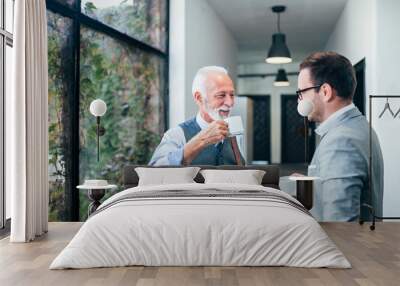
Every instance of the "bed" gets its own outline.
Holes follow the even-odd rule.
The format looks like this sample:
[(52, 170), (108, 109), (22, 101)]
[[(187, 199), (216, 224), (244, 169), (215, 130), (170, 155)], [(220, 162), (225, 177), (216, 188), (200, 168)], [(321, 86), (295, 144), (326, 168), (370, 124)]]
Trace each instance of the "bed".
[(49, 269), (111, 267), (135, 265), (154, 266), (273, 266), (351, 268), (350, 264), (345, 257), (301, 203), (279, 189), (279, 168), (275, 166), (225, 166), (221, 167), (199, 166), (203, 169), (228, 169), (232, 170), (257, 169), (266, 171), (260, 185), (254, 185), (231, 183), (205, 183), (200, 172), (195, 178), (195, 183), (175, 184), (164, 184), (148, 186), (138, 186), (139, 177), (135, 170), (136, 166), (128, 166), (123, 169), (124, 190), (106, 200), (99, 208), (85, 223), (73, 239), (51, 264)]

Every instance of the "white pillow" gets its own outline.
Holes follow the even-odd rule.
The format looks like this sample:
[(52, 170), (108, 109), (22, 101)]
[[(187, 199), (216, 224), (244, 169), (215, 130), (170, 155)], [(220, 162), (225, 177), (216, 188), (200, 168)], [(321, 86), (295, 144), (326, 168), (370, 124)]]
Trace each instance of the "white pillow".
[(200, 172), (204, 178), (206, 183), (231, 183), (244, 184), (257, 185), (261, 185), (263, 177), (266, 172), (262, 170), (217, 170), (208, 169), (200, 171)]
[(134, 169), (138, 173), (139, 179), (138, 186), (155, 185), (176, 184), (191, 183), (195, 183), (194, 179), (201, 168), (197, 167), (193, 167), (173, 168), (154, 168), (138, 167)]

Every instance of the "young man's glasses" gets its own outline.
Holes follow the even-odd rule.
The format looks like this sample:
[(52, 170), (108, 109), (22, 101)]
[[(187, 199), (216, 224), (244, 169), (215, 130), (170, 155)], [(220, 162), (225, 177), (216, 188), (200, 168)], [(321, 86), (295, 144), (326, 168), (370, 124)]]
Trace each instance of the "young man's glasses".
[(300, 89), (296, 91), (297, 96), (299, 100), (302, 100), (303, 98), (302, 93), (303, 93), (307, 91), (312, 89), (319, 88), (323, 85), (321, 84), (319, 85), (318, 85), (310, 87), (303, 89), (300, 90)]

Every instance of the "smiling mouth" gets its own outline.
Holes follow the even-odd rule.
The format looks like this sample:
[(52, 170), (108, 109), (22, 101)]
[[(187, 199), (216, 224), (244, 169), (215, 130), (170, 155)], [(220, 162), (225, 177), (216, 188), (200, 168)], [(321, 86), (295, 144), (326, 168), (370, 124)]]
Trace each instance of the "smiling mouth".
[(230, 111), (219, 110), (219, 112), (220, 116), (224, 117), (228, 117), (230, 112)]

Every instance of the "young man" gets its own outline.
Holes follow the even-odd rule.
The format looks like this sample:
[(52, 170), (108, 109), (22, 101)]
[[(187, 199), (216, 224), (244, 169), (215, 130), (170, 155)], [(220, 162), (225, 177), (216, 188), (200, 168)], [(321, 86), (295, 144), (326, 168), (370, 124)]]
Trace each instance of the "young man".
[[(308, 116), (308, 120), (320, 123), (315, 132), (322, 138), (310, 164), (308, 175), (321, 177), (321, 187), (315, 191), (315, 197), (314, 206), (311, 212), (319, 221), (354, 221), (360, 216), (360, 202), (368, 201), (368, 195), (371, 188), (369, 184), (369, 126), (367, 120), (353, 103), (353, 97), (356, 86), (355, 72), (349, 60), (343, 56), (333, 52), (317, 52), (306, 58), (300, 65), (300, 73), (298, 79), (298, 92), (299, 100), (309, 100), (313, 105), (313, 110)], [(372, 178), (372, 202), (378, 216), (382, 216), (383, 184), (383, 159), (378, 139), (375, 133), (372, 133), (372, 142), (373, 169)], [(363, 219), (367, 219), (369, 215), (365, 207), (362, 212)]]

